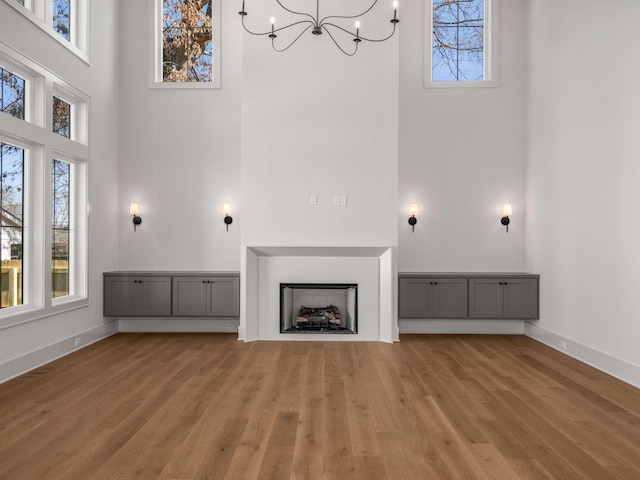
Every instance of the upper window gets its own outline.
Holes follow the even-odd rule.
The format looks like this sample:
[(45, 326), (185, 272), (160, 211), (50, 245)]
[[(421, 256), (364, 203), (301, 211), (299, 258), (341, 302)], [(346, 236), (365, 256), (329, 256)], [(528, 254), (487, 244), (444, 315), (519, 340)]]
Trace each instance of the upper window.
[(92, 0), (0, 0), (4, 1), (13, 7), (28, 19), (87, 63), (89, 63), (89, 53), (91, 4)]
[(156, 34), (156, 64), (153, 81), (164, 85), (191, 86), (196, 85), (214, 87), (219, 87), (219, 0), (155, 0)]
[(53, 98), (53, 132), (65, 137), (71, 138), (71, 105), (55, 96)]
[(71, 41), (71, 0), (53, 0), (53, 28), (59, 35), (68, 41)]
[(25, 80), (22, 78), (0, 67), (0, 110), (10, 115), (24, 120), (25, 116)]
[(428, 0), (430, 4), (430, 40), (430, 44), (425, 82), (425, 86), (476, 86), (489, 85), (493, 78), (491, 70), (492, 53), (490, 48), (491, 44), (491, 0)]

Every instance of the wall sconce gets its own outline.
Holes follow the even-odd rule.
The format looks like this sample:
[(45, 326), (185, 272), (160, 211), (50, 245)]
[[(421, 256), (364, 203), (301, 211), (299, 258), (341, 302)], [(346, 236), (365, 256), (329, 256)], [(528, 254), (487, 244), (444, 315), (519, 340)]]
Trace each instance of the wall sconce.
[(233, 221), (233, 219), (230, 214), (231, 214), (231, 204), (229, 203), (224, 203), (223, 206), (224, 222), (226, 225), (226, 229), (228, 233), (228, 227)]
[(415, 226), (417, 224), (417, 220), (416, 216), (418, 213), (418, 205), (414, 203), (415, 204), (410, 204), (410, 210), (409, 214), (412, 216), (408, 218), (408, 223), (411, 225), (413, 234)]
[(506, 226), (506, 231), (508, 234), (508, 227), (510, 222), (510, 218), (509, 218), (512, 214), (512, 208), (511, 204), (504, 204), (502, 213), (503, 217), (501, 219), (501, 224)]
[(139, 205), (136, 203), (131, 203), (130, 206), (130, 215), (133, 217), (134, 231), (136, 231), (137, 226), (141, 224), (142, 220), (140, 216), (139, 215)]

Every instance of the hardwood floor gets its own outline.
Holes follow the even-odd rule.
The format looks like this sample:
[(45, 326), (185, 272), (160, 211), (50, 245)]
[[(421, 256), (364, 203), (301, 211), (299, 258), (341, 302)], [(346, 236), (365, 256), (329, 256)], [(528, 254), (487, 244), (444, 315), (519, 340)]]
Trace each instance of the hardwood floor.
[(118, 334), (0, 386), (0, 479), (241, 479), (492, 479), (640, 479), (640, 391), (523, 336), (403, 336), (398, 344), (323, 342), (238, 342), (233, 334)]

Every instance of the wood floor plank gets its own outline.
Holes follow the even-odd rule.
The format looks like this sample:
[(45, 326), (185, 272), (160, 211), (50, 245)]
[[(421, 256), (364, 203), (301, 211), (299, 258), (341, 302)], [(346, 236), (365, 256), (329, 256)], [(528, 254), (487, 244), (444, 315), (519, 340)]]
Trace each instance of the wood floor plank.
[(395, 344), (356, 342), (238, 342), (233, 334), (119, 334), (0, 385), (0, 479), (123, 479), (325, 480), (522, 479), (640, 479), (640, 391), (635, 388), (523, 336), (456, 335), (404, 336)]

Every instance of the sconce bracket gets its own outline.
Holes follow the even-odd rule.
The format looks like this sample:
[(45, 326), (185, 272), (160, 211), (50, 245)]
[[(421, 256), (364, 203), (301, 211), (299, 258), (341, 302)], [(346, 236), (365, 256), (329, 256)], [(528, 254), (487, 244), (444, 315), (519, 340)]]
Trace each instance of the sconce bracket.
[(142, 222), (142, 220), (140, 216), (133, 216), (133, 222), (136, 226), (141, 224)]
[(506, 227), (506, 231), (508, 234), (508, 227), (510, 222), (510, 218), (507, 216), (505, 216), (501, 218), (501, 224), (505, 226)]
[(225, 215), (224, 220), (225, 225), (226, 223), (226, 229), (228, 232), (228, 226), (233, 222), (233, 218), (229, 215)]
[(412, 232), (414, 232), (415, 225), (417, 224), (417, 219), (415, 216), (411, 216), (410, 218), (409, 216), (408, 222), (412, 227)]

